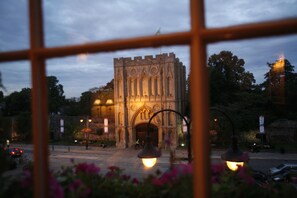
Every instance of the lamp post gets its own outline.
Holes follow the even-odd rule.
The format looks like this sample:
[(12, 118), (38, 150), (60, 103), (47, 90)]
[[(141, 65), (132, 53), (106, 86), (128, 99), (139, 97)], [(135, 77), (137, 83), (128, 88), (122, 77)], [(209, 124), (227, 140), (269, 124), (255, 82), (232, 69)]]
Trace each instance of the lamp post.
[(235, 129), (234, 124), (231, 118), (223, 111), (216, 108), (210, 108), (211, 111), (216, 111), (220, 113), (226, 117), (230, 123), (232, 128), (232, 140), (231, 145), (226, 152), (221, 155), (221, 159), (225, 161), (227, 165), (230, 170), (235, 171), (238, 169), (238, 166), (243, 166), (245, 161), (243, 152), (239, 149), (238, 144), (237, 138), (235, 135)]
[(173, 112), (178, 115), (185, 121), (187, 128), (187, 135), (188, 155), (188, 162), (190, 163), (192, 160), (191, 146), (190, 125), (190, 121), (180, 113), (174, 110), (170, 109), (164, 109), (154, 113), (152, 117), (150, 118), (148, 123), (147, 125), (147, 129), (146, 142), (144, 148), (138, 155), (138, 157), (142, 159), (143, 164), (147, 167), (151, 167), (155, 165), (157, 160), (157, 158), (161, 156), (161, 152), (157, 150), (156, 149), (152, 144), (150, 134), (150, 124), (153, 118), (162, 112)]
[[(89, 133), (91, 130), (89, 127), (89, 123), (92, 122), (92, 119), (88, 119), (88, 116), (85, 120), (86, 124), (86, 128), (84, 129), (83, 130), (84, 134), (85, 132), (86, 144), (86, 150), (88, 150), (89, 138)], [(84, 121), (84, 119), (80, 119), (80, 122), (83, 123)]]

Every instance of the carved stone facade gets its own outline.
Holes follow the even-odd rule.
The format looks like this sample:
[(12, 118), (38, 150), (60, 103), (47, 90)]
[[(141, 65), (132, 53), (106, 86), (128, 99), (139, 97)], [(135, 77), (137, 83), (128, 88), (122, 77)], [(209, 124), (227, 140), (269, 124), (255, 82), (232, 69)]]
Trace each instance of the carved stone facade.
[[(114, 86), (115, 128), (116, 146), (119, 148), (125, 148), (133, 146), (138, 138), (140, 142), (144, 142), (147, 128), (147, 124), (151, 116), (156, 112), (163, 109), (171, 109), (179, 112), (183, 114), (185, 105), (186, 75), (185, 66), (176, 58), (174, 53), (168, 54), (160, 54), (155, 57), (151, 56), (128, 58), (114, 58)], [(154, 144), (159, 147), (165, 146), (165, 139), (170, 138), (173, 147), (177, 147), (178, 133), (182, 133), (182, 121), (181, 117), (171, 112), (164, 112), (159, 114), (150, 122), (153, 126), (151, 133), (152, 139)]]

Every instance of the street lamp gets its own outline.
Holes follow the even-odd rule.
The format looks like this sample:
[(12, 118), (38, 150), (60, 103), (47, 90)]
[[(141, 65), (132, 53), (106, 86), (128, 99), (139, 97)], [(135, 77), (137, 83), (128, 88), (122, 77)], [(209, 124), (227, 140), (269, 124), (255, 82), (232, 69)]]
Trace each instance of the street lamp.
[[(89, 136), (89, 132), (91, 132), (91, 129), (89, 127), (89, 123), (92, 122), (92, 119), (90, 119), (86, 118), (85, 123), (86, 121), (86, 128), (82, 130), (85, 134), (86, 142), (86, 150), (88, 150)], [(80, 119), (80, 122), (82, 123), (85, 121), (82, 119)]]
[(144, 166), (149, 168), (154, 166), (156, 164), (157, 160), (157, 158), (161, 156), (161, 152), (157, 150), (156, 149), (152, 144), (150, 134), (150, 124), (153, 118), (158, 114), (165, 111), (169, 112), (173, 112), (180, 116), (185, 122), (187, 126), (187, 133), (188, 153), (188, 162), (190, 163), (192, 159), (191, 148), (191, 143), (190, 138), (191, 140), (190, 133), (190, 124), (189, 120), (180, 113), (174, 110), (170, 109), (164, 109), (154, 113), (152, 117), (150, 118), (148, 123), (147, 126), (147, 131), (146, 142), (144, 148), (138, 155), (139, 158), (141, 158), (144, 165)]
[(216, 108), (212, 108), (209, 110), (216, 111), (222, 114), (228, 119), (231, 124), (232, 130), (232, 140), (231, 145), (226, 152), (221, 155), (221, 159), (225, 161), (227, 165), (230, 170), (235, 171), (238, 169), (238, 166), (244, 166), (244, 161), (245, 161), (243, 152), (239, 149), (238, 144), (237, 138), (235, 135), (235, 129), (234, 124), (231, 118), (223, 111)]

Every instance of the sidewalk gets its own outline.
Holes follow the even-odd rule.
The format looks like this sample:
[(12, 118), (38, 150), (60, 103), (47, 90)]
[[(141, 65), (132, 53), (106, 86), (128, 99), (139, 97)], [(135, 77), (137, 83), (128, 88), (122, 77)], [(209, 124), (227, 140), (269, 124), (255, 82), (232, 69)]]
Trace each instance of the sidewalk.
[[(115, 152), (120, 151), (124, 151), (128, 152), (130, 150), (137, 153), (141, 150), (136, 150), (132, 148), (123, 149), (119, 149), (115, 147), (108, 147), (104, 148), (90, 145), (87, 151), (85, 146), (75, 145), (49, 145), (49, 152), (55, 151), (56, 152), (67, 152), (88, 153), (96, 153), (99, 151), (113, 151)], [(249, 155), (250, 159), (266, 159), (287, 160), (297, 160), (297, 153), (287, 153), (283, 154), (276, 152), (268, 152), (250, 153), (249, 151)], [(25, 150), (29, 151), (33, 151), (33, 145), (31, 144), (11, 144), (11, 147), (19, 147)], [(214, 159), (221, 159), (221, 155), (226, 151), (224, 150), (212, 150), (211, 158)], [(185, 149), (176, 149), (175, 153), (177, 158), (178, 157), (187, 157), (187, 150)], [(162, 151), (162, 155), (169, 156), (169, 151), (163, 149)]]

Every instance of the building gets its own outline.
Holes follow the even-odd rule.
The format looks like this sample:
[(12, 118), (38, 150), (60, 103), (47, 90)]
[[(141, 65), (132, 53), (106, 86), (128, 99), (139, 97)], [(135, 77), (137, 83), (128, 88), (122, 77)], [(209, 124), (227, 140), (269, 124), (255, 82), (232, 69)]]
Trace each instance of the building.
[(115, 115), (114, 110), (114, 98), (113, 81), (109, 82), (111, 83), (108, 83), (111, 87), (106, 86), (99, 89), (92, 94), (91, 100), (92, 108), (91, 106), (92, 123), (93, 127), (97, 128), (97, 130), (102, 130), (102, 134), (104, 131), (104, 134), (108, 134), (108, 137), (114, 137), (114, 119)]
[[(133, 146), (137, 140), (144, 142), (146, 134), (148, 121), (153, 114), (158, 111), (164, 109), (171, 109), (184, 114), (186, 92), (186, 71), (185, 67), (173, 53), (168, 54), (164, 54), (156, 55), (156, 57), (151, 56), (128, 58), (114, 58), (114, 89), (115, 123), (115, 130), (116, 146), (119, 148), (125, 148)], [(152, 128), (151, 135), (154, 145), (161, 147), (165, 146), (165, 140), (170, 139), (172, 146), (176, 147), (178, 143), (178, 136), (182, 134), (182, 118), (172, 112), (162, 112), (155, 117), (151, 122)]]

